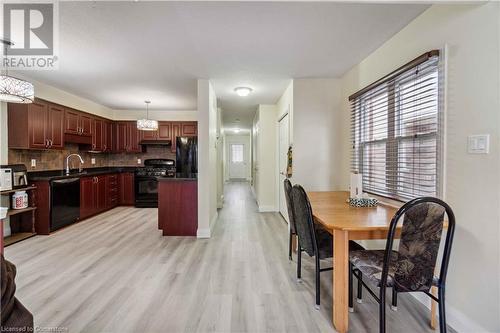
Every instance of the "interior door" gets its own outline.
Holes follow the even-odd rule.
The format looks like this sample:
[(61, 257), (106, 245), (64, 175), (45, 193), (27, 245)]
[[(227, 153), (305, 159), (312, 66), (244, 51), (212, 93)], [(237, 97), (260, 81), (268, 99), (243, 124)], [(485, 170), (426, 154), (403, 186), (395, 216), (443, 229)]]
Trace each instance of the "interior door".
[(278, 189), (279, 187), (279, 211), (284, 218), (288, 223), (288, 215), (285, 196), (283, 183), (286, 178), (287, 160), (287, 156), (289, 145), (289, 117), (287, 113), (280, 121), (279, 124), (279, 180)]
[(231, 143), (229, 146), (229, 177), (232, 179), (246, 179), (247, 177), (246, 173), (248, 160), (247, 162), (246, 144), (242, 143)]

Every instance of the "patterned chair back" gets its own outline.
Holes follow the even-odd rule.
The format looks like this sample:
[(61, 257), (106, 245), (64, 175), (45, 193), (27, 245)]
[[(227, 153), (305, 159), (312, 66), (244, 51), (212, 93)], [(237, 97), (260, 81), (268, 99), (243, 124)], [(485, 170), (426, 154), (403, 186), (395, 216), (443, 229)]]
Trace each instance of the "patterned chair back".
[(296, 234), (295, 219), (294, 221), (293, 206), (291, 196), (292, 185), (289, 179), (285, 179), (284, 182), (284, 188), (285, 198), (289, 220), (291, 230), (293, 234)]
[(300, 247), (311, 256), (314, 256), (317, 250), (315, 245), (316, 243), (314, 228), (314, 224), (310, 202), (304, 189), (299, 185), (294, 185), (291, 191), (291, 195), (294, 219)]
[[(424, 291), (428, 292), (433, 285), (434, 274), (442, 235), (445, 213), (448, 215), (449, 225), (441, 269), (440, 279), (445, 279), (455, 222), (452, 210), (446, 203), (436, 198), (418, 198), (407, 203), (397, 212), (391, 223), (391, 229), (389, 234), (388, 245), (386, 249), (386, 258), (389, 254), (389, 239), (392, 246), (397, 223), (404, 215), (398, 252), (396, 258), (388, 258), (384, 263), (390, 262), (394, 269), (394, 285), (397, 291)], [(443, 265), (445, 270), (443, 275)]]

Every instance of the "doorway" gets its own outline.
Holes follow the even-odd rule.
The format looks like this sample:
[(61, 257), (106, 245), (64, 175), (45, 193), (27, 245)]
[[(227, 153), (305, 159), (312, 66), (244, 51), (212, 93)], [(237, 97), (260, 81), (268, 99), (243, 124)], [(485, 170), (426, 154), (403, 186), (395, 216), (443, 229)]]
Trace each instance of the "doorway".
[(279, 163), (279, 173), (278, 177), (279, 181), (278, 187), (279, 199), (279, 212), (288, 223), (288, 215), (286, 202), (283, 183), (287, 176), (287, 163), (288, 157), (287, 155), (290, 144), (289, 131), (289, 117), (288, 112), (279, 122)]
[(248, 177), (247, 173), (248, 157), (247, 149), (249, 149), (245, 143), (229, 143), (229, 179), (247, 179)]

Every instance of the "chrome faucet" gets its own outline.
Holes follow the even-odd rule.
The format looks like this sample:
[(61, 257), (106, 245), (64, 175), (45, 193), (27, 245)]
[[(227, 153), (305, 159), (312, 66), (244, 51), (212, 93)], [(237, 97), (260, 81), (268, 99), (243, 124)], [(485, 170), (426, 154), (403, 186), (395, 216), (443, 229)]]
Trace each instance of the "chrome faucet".
[(82, 164), (85, 162), (79, 154), (71, 153), (73, 154), (69, 154), (66, 158), (66, 175), (68, 175), (70, 174), (69, 161), (70, 157), (75, 156), (77, 156), (78, 157), (80, 161), (79, 171), (81, 174), (82, 170)]

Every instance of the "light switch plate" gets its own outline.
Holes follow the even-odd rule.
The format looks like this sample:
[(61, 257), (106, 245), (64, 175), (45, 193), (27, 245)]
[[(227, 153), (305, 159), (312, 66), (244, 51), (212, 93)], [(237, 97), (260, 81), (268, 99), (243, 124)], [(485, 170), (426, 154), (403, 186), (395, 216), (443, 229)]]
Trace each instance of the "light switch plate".
[(96, 164), (96, 162), (95, 158), (91, 158), (91, 164), (94, 165)]
[(36, 159), (31, 159), (31, 166), (32, 168), (36, 168)]
[(490, 135), (488, 134), (483, 134), (479, 135), (470, 135), (468, 138), (468, 153), (473, 154), (488, 154), (489, 152), (489, 141)]
[(137, 164), (139, 165), (142, 164), (142, 161), (139, 157), (137, 160)]

